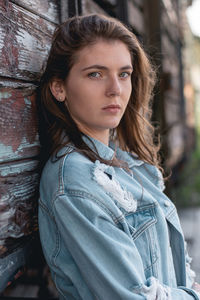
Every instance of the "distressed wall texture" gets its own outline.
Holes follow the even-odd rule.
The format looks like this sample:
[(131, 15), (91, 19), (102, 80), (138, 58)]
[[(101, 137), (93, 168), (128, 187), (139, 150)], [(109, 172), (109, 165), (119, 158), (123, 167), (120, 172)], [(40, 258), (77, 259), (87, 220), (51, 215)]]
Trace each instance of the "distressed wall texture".
[(57, 1), (52, 0), (22, 1), (21, 0), (15, 1), (1, 0), (0, 5), (0, 120), (0, 291), (4, 288), (8, 279), (25, 261), (29, 251), (28, 250), (33, 234), (37, 229), (37, 208), (38, 186), (38, 162), (39, 146), (36, 108), (34, 91), (41, 73), (42, 67), (50, 47), (51, 37), (58, 19), (58, 14)]

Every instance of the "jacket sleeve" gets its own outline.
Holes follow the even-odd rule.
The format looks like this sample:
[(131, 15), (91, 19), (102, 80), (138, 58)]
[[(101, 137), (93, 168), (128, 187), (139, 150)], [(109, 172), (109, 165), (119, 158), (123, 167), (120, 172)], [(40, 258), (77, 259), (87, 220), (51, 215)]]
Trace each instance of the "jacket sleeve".
[[(74, 194), (68, 195), (64, 194), (58, 196), (54, 203), (54, 213), (60, 237), (60, 242), (71, 254), (83, 278), (93, 295), (98, 299), (108, 300), (112, 299), (135, 300), (174, 300), (187, 300), (200, 299), (192, 289), (182, 288), (171, 288), (161, 284), (156, 278), (151, 277), (146, 280), (143, 269), (142, 260), (133, 240), (123, 231), (119, 228), (114, 219), (95, 199), (91, 194), (89, 199), (89, 197)], [(58, 268), (63, 270), (68, 268), (64, 261)], [(58, 286), (61, 291), (63, 286)]]

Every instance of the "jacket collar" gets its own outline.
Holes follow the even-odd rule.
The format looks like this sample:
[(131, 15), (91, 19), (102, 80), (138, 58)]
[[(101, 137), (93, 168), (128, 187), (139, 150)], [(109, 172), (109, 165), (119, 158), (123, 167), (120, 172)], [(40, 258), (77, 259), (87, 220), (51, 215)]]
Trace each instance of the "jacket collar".
[(93, 138), (89, 136), (83, 136), (83, 139), (84, 141), (93, 151), (98, 152), (99, 156), (104, 159), (107, 160), (112, 160), (112, 159), (114, 155), (114, 150), (110, 147), (101, 142), (100, 141)]
[(144, 161), (140, 160), (136, 154), (132, 154), (128, 152), (124, 151), (119, 148), (117, 148), (117, 155), (118, 159), (123, 160), (127, 162), (130, 169), (133, 167), (138, 166), (142, 166), (140, 165), (144, 164)]
[(138, 159), (136, 155), (134, 155), (122, 150), (112, 141), (110, 141), (109, 146), (108, 146), (101, 142), (100, 141), (88, 136), (83, 136), (83, 139), (86, 144), (93, 150), (95, 151), (97, 150), (100, 157), (107, 160), (112, 160), (113, 157), (116, 151), (116, 154), (117, 158), (128, 163), (129, 168), (131, 168), (135, 166), (139, 166), (143, 164), (144, 164), (144, 162)]

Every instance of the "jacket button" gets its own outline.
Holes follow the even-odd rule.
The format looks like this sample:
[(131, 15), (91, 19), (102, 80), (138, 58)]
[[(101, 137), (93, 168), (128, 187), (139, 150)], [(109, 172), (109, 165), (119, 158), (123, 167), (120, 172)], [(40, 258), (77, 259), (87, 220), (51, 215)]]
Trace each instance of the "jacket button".
[(168, 207), (172, 204), (167, 200), (165, 200), (164, 203), (165, 206)]

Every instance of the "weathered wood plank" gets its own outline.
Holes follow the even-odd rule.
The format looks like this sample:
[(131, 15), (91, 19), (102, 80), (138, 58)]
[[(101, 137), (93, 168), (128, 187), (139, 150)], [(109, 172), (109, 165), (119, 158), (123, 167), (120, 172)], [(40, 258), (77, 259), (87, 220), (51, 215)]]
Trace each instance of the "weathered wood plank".
[[(163, 57), (170, 57), (171, 60), (174, 60), (174, 62), (178, 67), (178, 62), (177, 41), (174, 43), (170, 40), (167, 34), (163, 34), (161, 39), (162, 47), (162, 53)], [(173, 66), (169, 66), (170, 68)]]
[(0, 24), (1, 22), (0, 31), (0, 68), (1, 76), (10, 77), (18, 79), (31, 80), (38, 80), (40, 76), (42, 67), (48, 53), (51, 41), (51, 37), (55, 27), (55, 25), (32, 13), (6, 0), (1, 0), (0, 5)]
[(59, 12), (58, 1), (56, 0), (25, 0), (27, 1), (21, 0), (10, 0), (10, 2), (14, 3), (37, 15), (56, 24), (60, 23), (59, 22)]
[(175, 32), (177, 31), (178, 33), (179, 24), (177, 12), (176, 10), (177, 8), (175, 4), (176, 1), (166, 0), (162, 0), (161, 2), (163, 6), (163, 11), (167, 14), (169, 19), (168, 21), (169, 25), (171, 23), (174, 27)]
[(28, 160), (24, 162), (11, 163), (6, 165), (0, 165), (0, 257), (6, 255), (12, 251), (21, 240), (22, 243), (22, 238), (28, 236), (37, 229), (37, 209), (38, 187), (39, 176), (37, 170), (38, 162), (33, 160)]
[(85, 15), (91, 13), (98, 13), (102, 14), (107, 15), (105, 11), (97, 5), (94, 1), (90, 0), (84, 0), (83, 3), (83, 15)]
[(131, 1), (128, 1), (128, 18), (129, 22), (140, 35), (144, 35), (145, 31), (144, 19), (144, 15), (141, 10), (136, 7)]
[(61, 22), (65, 22), (68, 18), (69, 16), (68, 1), (64, 0), (60, 0), (60, 8), (61, 6), (60, 14)]
[(177, 24), (172, 22), (172, 18), (169, 17), (169, 13), (165, 10), (163, 9), (162, 17), (161, 22), (161, 26), (163, 33), (167, 34), (168, 36), (171, 40), (171, 44), (175, 44), (176, 47), (177, 40), (180, 38), (180, 29), (177, 25)]
[(37, 117), (34, 91), (36, 87), (32, 84), (18, 83), (9, 81), (0, 81), (0, 162), (4, 162), (21, 159), (24, 159), (36, 156), (39, 151), (39, 145), (37, 129)]

